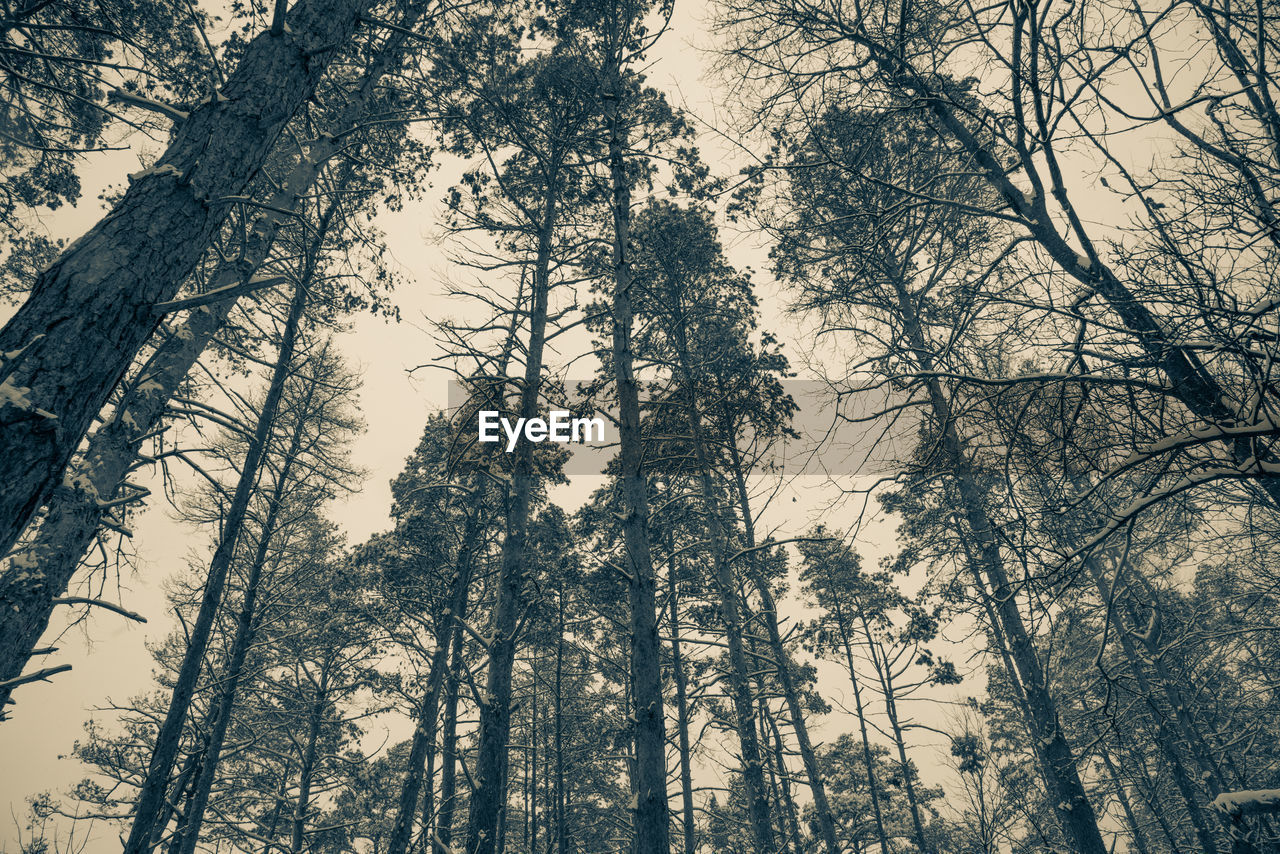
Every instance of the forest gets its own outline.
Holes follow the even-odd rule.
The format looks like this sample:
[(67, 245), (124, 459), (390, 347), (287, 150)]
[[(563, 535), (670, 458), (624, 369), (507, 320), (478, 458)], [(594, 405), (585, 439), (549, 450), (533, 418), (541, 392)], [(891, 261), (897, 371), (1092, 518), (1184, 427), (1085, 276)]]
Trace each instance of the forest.
[[(1277, 854), (1280, 839), (1280, 7), (1272, 0), (210, 0), (0, 0), (0, 787), (4, 854)], [(534, 435), (486, 441), (486, 418), (525, 424), (554, 412), (601, 421), (605, 436), (583, 448)], [(403, 392), (432, 383), (449, 401)]]

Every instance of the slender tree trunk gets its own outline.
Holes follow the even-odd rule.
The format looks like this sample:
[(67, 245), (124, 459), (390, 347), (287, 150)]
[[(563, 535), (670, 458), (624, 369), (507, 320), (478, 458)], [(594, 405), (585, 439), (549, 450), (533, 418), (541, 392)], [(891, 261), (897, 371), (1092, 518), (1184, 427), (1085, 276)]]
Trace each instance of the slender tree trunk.
[(768, 641), (797, 742), (798, 748), (810, 787), (819, 829), (827, 854), (841, 854), (831, 809), (810, 737), (804, 712), (791, 670), (791, 660), (780, 633), (776, 605), (769, 583), (760, 571), (757, 558), (754, 524), (741, 454), (731, 437), (726, 437), (743, 524), (748, 553), (745, 557), (748, 574), (761, 600), (761, 613), (764, 619)]
[(788, 829), (788, 847), (799, 854), (805, 850), (800, 831), (795, 800), (792, 795), (789, 772), (786, 764), (784, 748), (780, 730), (776, 721), (771, 714), (762, 696), (760, 700), (760, 712), (763, 730), (761, 736), (766, 744), (771, 744), (773, 759), (772, 767), (777, 779), (779, 791), (775, 797), (783, 807)]
[(841, 642), (855, 699), (855, 710), (859, 725), (862, 742), (862, 756), (867, 777), (877, 834), (883, 854), (892, 852), (887, 834), (880, 800), (879, 783), (868, 735), (867, 718), (862, 699), (860, 682), (853, 658), (850, 629), (843, 609), (837, 601), (834, 607), (835, 614), (841, 637)]
[[(297, 457), (304, 435), (305, 419), (298, 417), (271, 494), (246, 583), (229, 660), (224, 674), (222, 691), (192, 800), (186, 812), (180, 854), (193, 854), (221, 758), (221, 752), (234, 708), (239, 684), (258, 621), (257, 603), (262, 575), (293, 465)], [(308, 396), (314, 389), (313, 385), (308, 388)]]
[(1130, 838), (1134, 854), (1151, 854), (1152, 850), (1147, 835), (1139, 823), (1128, 796), (1125, 785), (1113, 761), (1105, 744), (1099, 738), (1098, 753), (1115, 788), (1117, 800), (1120, 804), (1130, 831)]
[[(612, 348), (615, 386), (619, 404), (619, 483), (624, 511), (621, 522), (626, 547), (631, 616), (630, 663), (634, 699), (637, 800), (635, 810), (635, 854), (667, 854), (669, 850), (669, 812), (666, 787), (665, 736), (654, 572), (649, 540), (648, 521), (649, 512), (644, 471), (638, 384), (634, 371), (631, 339), (633, 322), (631, 269), (628, 254), (630, 238), (630, 189), (623, 156), (626, 142), (620, 117), (617, 91), (604, 102), (609, 131), (609, 160), (612, 188), (614, 290)], [(620, 75), (615, 68), (614, 88), (621, 89)]]
[(530, 675), (531, 695), (529, 747), (526, 753), (528, 759), (529, 775), (529, 793), (526, 812), (526, 820), (529, 831), (526, 850), (532, 854), (536, 854), (538, 835), (538, 684), (537, 678), (538, 668), (537, 647), (534, 647)]
[(124, 850), (125, 854), (145, 854), (149, 847), (149, 837), (162, 805), (186, 717), (209, 641), (215, 617), (221, 603), (228, 572), (241, 532), (250, 500), (274, 423), (291, 362), (307, 298), (307, 288), (300, 282), (295, 289), (270, 385), (260, 413), (255, 433), (248, 446), (236, 490), (223, 523), (222, 537), (212, 558), (208, 577), (195, 622), (192, 627), (166, 715), (159, 729), (155, 746), (136, 805), (133, 824)]
[[(978, 550), (970, 566), (979, 593), (989, 602), (1007, 645), (1008, 659), (1017, 671), (1009, 674), (1022, 685), (1029, 714), (1030, 735), (1053, 810), (1066, 837), (1079, 854), (1109, 854), (1098, 827), (1097, 817), (1079, 775), (1076, 758), (1061, 728), (1058, 712), (1037, 652), (1019, 612), (1005, 568), (994, 523), (986, 513), (982, 493), (972, 473), (946, 396), (937, 377), (932, 376), (925, 382), (933, 415), (940, 433), (939, 449), (952, 473), (961, 513)], [(924, 373), (934, 370), (929, 348), (909, 294), (901, 281), (895, 280), (899, 313), (909, 345)]]
[(867, 649), (880, 683), (891, 734), (896, 748), (902, 773), (904, 794), (907, 798), (916, 844), (921, 851), (930, 854), (932, 849), (927, 840), (920, 812), (918, 798), (912, 778), (911, 766), (906, 751), (905, 738), (898, 718), (896, 692), (894, 687), (890, 664), (873, 635), (867, 616), (863, 614), (860, 618), (867, 644)]
[(139, 174), (111, 212), (71, 246), (36, 280), (30, 297), (0, 332), (0, 353), (6, 354), (1, 381), (27, 403), (10, 402), (0, 408), (0, 480), (0, 554), (10, 552), (21, 531), (57, 485), (75, 449), (157, 324), (155, 305), (173, 298), (221, 227), (231, 206), (222, 200), (242, 194), (273, 149), (283, 128), (315, 91), (322, 76), (354, 32), (368, 0), (298, 0), (281, 35), (264, 32), (248, 43), (241, 59), (216, 97), (203, 102), (176, 126), (173, 139), (155, 166)]
[[(1170, 727), (1167, 714), (1155, 702), (1154, 687), (1150, 684), (1145, 667), (1133, 643), (1129, 628), (1112, 607), (1107, 607), (1107, 615), (1138, 689), (1148, 707), (1150, 721), (1155, 729), (1154, 742), (1169, 769), (1170, 775), (1179, 793), (1203, 854), (1215, 854), (1217, 847), (1201, 804), (1202, 799), (1177, 750), (1177, 737)], [(1088, 558), (1083, 562), (1102, 602), (1111, 602), (1111, 586), (1094, 558)]]
[(680, 772), (682, 803), (683, 854), (697, 854), (696, 819), (694, 811), (687, 689), (687, 680), (680, 643), (679, 626), (678, 578), (676, 573), (673, 538), (668, 530), (667, 541), (670, 612), (672, 669), (676, 690), (677, 727), (680, 755)]
[[(563, 740), (563, 675), (564, 653), (565, 611), (563, 583), (558, 591), (557, 604), (557, 629), (555, 680), (555, 711), (554, 744), (555, 757), (554, 804), (555, 832), (554, 840), (556, 854), (568, 854), (567, 845), (567, 828), (566, 815), (564, 747)], [(550, 843), (547, 850), (551, 851)]]
[(684, 386), (685, 412), (697, 461), (705, 520), (714, 565), (712, 577), (720, 602), (720, 616), (724, 625), (728, 651), (730, 692), (740, 744), (744, 787), (753, 842), (757, 854), (771, 854), (774, 848), (771, 811), (764, 782), (760, 748), (756, 732), (755, 712), (748, 667), (743, 644), (744, 633), (741, 604), (729, 559), (729, 539), (712, 476), (712, 464), (706, 448), (702, 419), (696, 400), (696, 383), (686, 361), (689, 350), (683, 318), (676, 318), (671, 330)]
[(305, 833), (308, 814), (311, 802), (311, 792), (316, 764), (320, 730), (327, 701), (327, 690), (322, 686), (317, 688), (316, 698), (309, 717), (307, 737), (299, 769), (299, 790), (291, 825), (291, 837), (290, 848), (291, 854), (301, 854), (305, 849)]
[[(460, 645), (461, 639), (458, 635), (468, 607), (475, 552), (481, 537), (482, 506), (467, 521), (457, 559), (449, 604), (449, 619), (440, 620), (437, 642), (429, 665), (428, 682), (417, 711), (417, 721), (411, 743), (405, 778), (401, 790), (396, 818), (388, 841), (387, 854), (406, 854), (412, 833), (413, 820), (422, 791), (427, 760), (434, 746), (436, 736), (440, 694), (450, 668), (450, 647)], [(446, 776), (453, 778), (453, 755), (450, 747), (450, 755), (444, 759)], [(451, 737), (456, 739), (456, 680), (453, 685), (454, 732)], [(451, 829), (453, 792), (449, 791), (448, 819)], [(460, 657), (460, 650), (454, 649), (454, 659)]]
[(437, 838), (442, 854), (451, 854), (456, 801), (457, 737), (457, 709), (459, 697), (459, 668), (464, 665), (462, 654), (463, 632), (460, 622), (453, 629), (450, 672), (447, 679), (441, 752), (441, 785), (439, 815), (437, 821)]
[[(499, 849), (505, 814), (507, 757), (510, 728), (511, 673), (516, 651), (516, 632), (526, 584), (525, 547), (533, 487), (532, 442), (517, 442), (507, 517), (507, 532), (502, 546), (500, 575), (487, 652), (489, 659), (485, 692), (479, 699), (480, 727), (475, 769), (475, 787), (470, 804), (467, 835), (468, 854), (494, 854)], [(558, 183), (553, 179), (547, 190), (539, 232), (530, 315), (530, 338), (526, 353), (525, 374), (518, 417), (532, 418), (537, 415), (546, 334), (550, 263), (558, 200)]]

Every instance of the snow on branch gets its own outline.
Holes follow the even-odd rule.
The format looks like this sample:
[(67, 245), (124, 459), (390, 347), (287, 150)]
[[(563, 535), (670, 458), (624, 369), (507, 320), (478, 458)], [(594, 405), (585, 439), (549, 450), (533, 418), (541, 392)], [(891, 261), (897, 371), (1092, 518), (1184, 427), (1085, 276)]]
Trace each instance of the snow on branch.
[(1231, 817), (1265, 814), (1280, 813), (1280, 789), (1250, 790), (1222, 793), (1209, 803), (1210, 809)]
[(121, 88), (117, 88), (112, 90), (109, 96), (109, 101), (116, 101), (139, 107), (165, 116), (176, 123), (182, 122), (188, 118), (188, 113), (169, 104), (134, 93)]
[(128, 610), (118, 605), (101, 600), (85, 597), (60, 597), (52, 600), (55, 605), (64, 605), (81, 604), (100, 607), (140, 623), (147, 623), (146, 618), (139, 614)]
[(277, 276), (264, 279), (255, 279), (215, 289), (200, 295), (178, 300), (156, 303), (152, 310), (159, 314), (165, 314), (187, 309), (205, 306), (226, 299), (235, 298), (246, 294), (265, 289), (290, 281), (288, 277)]

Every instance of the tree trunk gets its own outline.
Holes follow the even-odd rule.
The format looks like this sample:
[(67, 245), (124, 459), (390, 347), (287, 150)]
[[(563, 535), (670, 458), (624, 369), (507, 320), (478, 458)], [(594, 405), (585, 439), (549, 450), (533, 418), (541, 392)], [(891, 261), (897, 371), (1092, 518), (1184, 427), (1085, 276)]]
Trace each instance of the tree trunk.
[[(1033, 642), (1021, 618), (1005, 568), (993, 521), (987, 515), (982, 495), (970, 467), (946, 396), (936, 377), (931, 376), (925, 381), (929, 400), (940, 435), (940, 451), (951, 470), (961, 513), (978, 550), (970, 565), (978, 594), (985, 598), (1007, 644), (1008, 659), (1016, 670), (1009, 675), (1020, 683), (1025, 696), (1032, 746), (1039, 761), (1051, 806), (1066, 837), (1079, 854), (1109, 854), (1097, 825), (1097, 816), (1080, 779), (1076, 758), (1062, 731), (1057, 709)], [(921, 325), (903, 282), (895, 279), (899, 314), (910, 346), (923, 372), (932, 373), (933, 365)]]
[[(285, 495), (291, 470), (297, 458), (304, 435), (305, 419), (299, 415), (274, 484), (246, 583), (228, 663), (224, 674), (222, 692), (193, 796), (185, 817), (182, 843), (178, 854), (194, 854), (209, 797), (216, 777), (222, 749), (233, 711), (239, 684), (258, 620), (257, 603), (263, 569)], [(314, 392), (314, 384), (308, 386), (308, 397)]]
[[(474, 554), (481, 534), (480, 523), (482, 508), (478, 508), (466, 523), (456, 565), (449, 607), (450, 619), (440, 621), (437, 641), (429, 667), (427, 687), (417, 710), (417, 722), (412, 739), (405, 777), (401, 790), (397, 814), (388, 843), (387, 854), (406, 854), (412, 832), (413, 822), (422, 788), (428, 754), (434, 746), (436, 736), (440, 694), (450, 668), (449, 654), (451, 646), (460, 646), (461, 639), (458, 635), (468, 608), (470, 583), (473, 574)], [(455, 729), (452, 737), (456, 739), (456, 679), (452, 687), (455, 718), (451, 724)], [(445, 759), (446, 773), (451, 779), (453, 758), (452, 753)], [(448, 820), (452, 823), (452, 804), (450, 802)], [(460, 650), (455, 649), (454, 658), (460, 657)], [(447, 800), (452, 801), (453, 794), (450, 790)]]
[(748, 552), (745, 557), (748, 574), (759, 596), (769, 645), (797, 741), (798, 748), (810, 787), (819, 829), (827, 854), (841, 854), (832, 813), (808, 731), (807, 723), (791, 671), (789, 654), (783, 642), (778, 623), (776, 604), (767, 580), (760, 571), (757, 558), (754, 523), (741, 455), (732, 437), (726, 437), (743, 524)]
[(463, 630), (459, 621), (453, 630), (450, 669), (447, 679), (441, 752), (441, 787), (439, 812), (437, 820), (437, 839), (442, 854), (451, 854), (456, 795), (457, 745), (457, 709), (459, 697), (459, 668), (464, 665), (462, 654)]
[[(14, 558), (8, 571), (0, 573), (0, 682), (19, 676), (48, 624), (56, 598), (65, 591), (83, 554), (88, 550), (104, 514), (97, 500), (114, 497), (137, 458), (143, 439), (159, 428), (167, 403), (234, 308), (234, 297), (193, 309), (181, 327), (150, 358), (114, 417), (95, 432), (81, 461), (49, 495), (48, 509), (31, 541)], [(379, 81), (404, 46), (405, 34), (395, 32), (362, 76), (358, 89), (330, 126), (330, 132), (313, 142), (266, 204), (267, 211), (248, 234), (239, 259), (220, 265), (212, 280), (210, 291), (250, 282), (268, 259), (279, 230), (290, 221), (299, 201), (316, 182), (324, 166), (344, 146), (345, 132), (361, 120)], [(411, 26), (423, 13), (420, 8), (407, 14), (403, 23)], [(10, 691), (0, 689), (0, 720)], [(336, 184), (344, 188), (351, 172), (346, 166)]]
[(317, 756), (320, 728), (323, 721), (323, 714), (326, 704), (326, 691), (319, 687), (308, 723), (307, 739), (301, 759), (299, 774), (299, 790), (291, 827), (291, 837), (290, 848), (291, 854), (302, 854), (305, 848), (305, 831)]
[(65, 251), (36, 281), (30, 297), (0, 332), (0, 353), (5, 353), (3, 385), (11, 393), (0, 409), (0, 482), (7, 484), (0, 496), (0, 553), (9, 553), (21, 531), (57, 485), (70, 458), (110, 394), (159, 322), (153, 306), (173, 298), (223, 224), (230, 206), (222, 200), (242, 194), (268, 157), (285, 125), (314, 93), (321, 76), (351, 37), (369, 0), (298, 0), (281, 35), (264, 32), (251, 41), (217, 97), (198, 106), (176, 127), (172, 141), (155, 166), (139, 174), (111, 212)]
[(702, 419), (696, 400), (696, 383), (687, 364), (689, 349), (682, 318), (676, 318), (671, 331), (684, 386), (685, 413), (696, 457), (713, 568), (712, 578), (720, 601), (720, 615), (725, 628), (729, 662), (730, 697), (734, 710), (741, 751), (743, 781), (755, 854), (772, 854), (774, 846), (771, 812), (763, 777), (763, 767), (757, 735), (750, 677), (743, 642), (744, 635), (741, 604), (729, 559), (729, 539), (712, 476), (712, 463), (706, 449)]
[(892, 850), (889, 843), (880, 801), (879, 784), (868, 736), (867, 719), (861, 695), (861, 686), (853, 657), (849, 625), (838, 600), (834, 607), (835, 614), (840, 633), (842, 646), (855, 699), (855, 711), (859, 724), (862, 743), (862, 754), (867, 777), (877, 834), (883, 854), (889, 854)]
[(1115, 788), (1117, 800), (1120, 804), (1130, 831), (1130, 836), (1134, 854), (1151, 854), (1152, 849), (1145, 832), (1139, 823), (1128, 796), (1125, 786), (1105, 744), (1099, 735), (1097, 749), (1100, 757)]
[[(511, 674), (516, 650), (516, 630), (524, 597), (526, 577), (525, 548), (533, 486), (532, 442), (517, 442), (507, 518), (507, 529), (501, 552), (501, 566), (487, 652), (489, 659), (485, 691), (479, 700), (480, 722), (473, 791), (468, 818), (467, 845), (468, 854), (494, 854), (498, 850), (505, 810), (507, 757), (510, 727)], [(530, 334), (518, 417), (532, 418), (537, 416), (548, 311), (549, 271), (558, 200), (558, 187), (554, 178), (548, 186), (539, 230), (530, 313)]]
[(680, 645), (679, 628), (678, 580), (675, 568), (674, 544), (669, 530), (667, 540), (670, 612), (672, 669), (676, 690), (678, 739), (680, 754), (680, 772), (682, 805), (683, 853), (696, 854), (696, 818), (694, 812), (687, 690), (687, 679)]
[[(555, 702), (554, 749), (555, 753), (554, 806), (555, 833), (554, 837), (555, 851), (559, 854), (568, 854), (567, 839), (564, 750), (563, 741), (563, 673), (565, 618), (565, 605), (563, 585), (560, 586), (557, 602), (557, 626), (555, 680)], [(552, 847), (549, 841), (548, 850)]]
[(263, 404), (254, 435), (247, 448), (236, 490), (224, 520), (221, 540), (212, 558), (208, 577), (195, 622), (191, 629), (187, 645), (166, 715), (160, 727), (148, 771), (137, 800), (133, 824), (124, 850), (125, 854), (144, 854), (148, 850), (150, 833), (160, 809), (178, 747), (182, 729), (208, 645), (215, 616), (220, 606), (227, 577), (270, 435), (293, 354), (307, 296), (307, 288), (299, 282), (293, 297), (269, 389)]
[[(670, 848), (665, 756), (665, 735), (654, 573), (649, 538), (648, 522), (649, 512), (644, 471), (638, 384), (634, 371), (631, 339), (633, 322), (631, 269), (628, 254), (630, 238), (630, 190), (623, 157), (626, 142), (619, 115), (618, 94), (604, 101), (609, 130), (609, 161), (612, 187), (613, 247), (614, 280), (612, 350), (615, 385), (619, 404), (619, 484), (624, 511), (621, 523), (626, 547), (631, 616), (630, 665), (634, 702), (637, 800), (635, 807), (635, 854), (667, 854)], [(614, 76), (615, 85), (620, 88), (619, 75)]]

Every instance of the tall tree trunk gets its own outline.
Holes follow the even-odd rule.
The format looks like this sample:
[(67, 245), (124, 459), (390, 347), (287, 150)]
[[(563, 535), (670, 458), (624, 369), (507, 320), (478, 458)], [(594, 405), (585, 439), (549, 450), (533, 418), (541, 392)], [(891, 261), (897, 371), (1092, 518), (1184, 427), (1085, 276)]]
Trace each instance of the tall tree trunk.
[(670, 590), (669, 597), (673, 681), (675, 681), (678, 740), (680, 755), (680, 771), (682, 806), (683, 854), (696, 854), (697, 843), (693, 796), (687, 689), (687, 680), (680, 643), (679, 626), (678, 578), (676, 572), (673, 538), (668, 530), (667, 538), (668, 572)]
[[(1015, 671), (1009, 675), (1020, 683), (1025, 695), (1032, 746), (1038, 759), (1052, 809), (1066, 837), (1079, 854), (1109, 854), (1098, 827), (1097, 817), (1079, 775), (1076, 758), (1061, 728), (1058, 712), (1037, 652), (1018, 609), (1012, 587), (1006, 573), (995, 526), (985, 510), (982, 493), (973, 474), (947, 398), (936, 376), (930, 376), (925, 383), (930, 405), (940, 436), (939, 450), (951, 472), (961, 514), (977, 547), (976, 560), (969, 562), (977, 591), (990, 605)], [(909, 294), (900, 278), (894, 278), (899, 314), (909, 345), (923, 373), (933, 372), (931, 352)]]
[(318, 751), (320, 728), (323, 722), (323, 716), (327, 703), (327, 692), (323, 683), (318, 687), (308, 722), (308, 730), (299, 769), (299, 789), (291, 826), (290, 854), (301, 854), (305, 849), (305, 834)]
[[(183, 839), (178, 854), (193, 854), (221, 758), (221, 752), (234, 708), (239, 684), (258, 621), (257, 603), (262, 575), (285, 495), (289, 477), (303, 441), (306, 422), (299, 414), (270, 496), (266, 515), (261, 528), (247, 579), (228, 663), (224, 673), (222, 690), (201, 768), (183, 826)], [(307, 394), (308, 398), (314, 393), (314, 384), (309, 384)]]
[(529, 745), (527, 753), (529, 772), (529, 793), (526, 812), (526, 819), (529, 830), (526, 850), (532, 854), (536, 854), (538, 835), (538, 663), (537, 649), (535, 645), (533, 652), (530, 675), (531, 695)]
[[(561, 584), (557, 599), (557, 628), (555, 678), (555, 701), (554, 748), (555, 754), (554, 807), (555, 832), (554, 837), (555, 851), (559, 854), (568, 854), (567, 845), (567, 828), (566, 815), (564, 747), (563, 740), (563, 676), (564, 654), (565, 604), (563, 584)], [(547, 850), (551, 851), (550, 841)]]
[[(388, 841), (387, 854), (406, 854), (412, 833), (413, 820), (422, 790), (427, 758), (434, 746), (437, 729), (440, 693), (450, 671), (450, 648), (461, 644), (459, 633), (468, 608), (470, 583), (473, 573), (475, 553), (481, 538), (482, 506), (478, 506), (476, 512), (468, 517), (456, 563), (449, 605), (449, 618), (440, 621), (436, 646), (429, 665), (428, 682), (416, 713), (417, 721), (412, 738), (405, 779), (402, 785), (396, 818)], [(456, 739), (456, 678), (452, 686), (455, 730), (451, 737)], [(445, 760), (445, 772), (451, 779), (453, 758), (451, 753)], [(453, 791), (448, 793), (448, 821), (452, 825)], [(460, 657), (460, 650), (454, 650), (454, 659)], [(480, 503), (485, 499), (481, 490)]]
[(860, 681), (853, 658), (850, 625), (837, 598), (834, 607), (834, 612), (839, 630), (841, 643), (855, 699), (855, 711), (859, 724), (862, 743), (862, 756), (867, 777), (877, 834), (883, 854), (889, 854), (892, 850), (889, 843), (880, 800), (879, 783), (868, 735), (867, 717), (862, 698)]
[(456, 803), (457, 743), (457, 709), (459, 697), (459, 668), (464, 665), (462, 654), (463, 630), (460, 622), (455, 625), (452, 637), (452, 648), (449, 673), (447, 677), (441, 752), (441, 784), (439, 814), (437, 820), (437, 839), (441, 854), (452, 854), (453, 828)]
[(759, 569), (753, 518), (741, 454), (731, 437), (726, 437), (748, 553), (745, 558), (748, 575), (761, 600), (761, 612), (767, 632), (767, 637), (801, 757), (809, 784), (819, 829), (827, 854), (840, 854), (832, 812), (810, 738), (807, 723), (792, 673), (790, 656), (783, 642), (779, 627), (776, 604), (768, 581)]
[(800, 831), (795, 800), (792, 795), (789, 772), (786, 764), (784, 746), (778, 725), (770, 711), (763, 695), (763, 686), (761, 686), (761, 695), (758, 701), (760, 707), (761, 729), (761, 737), (764, 743), (772, 748), (765, 753), (772, 755), (770, 774), (776, 778), (775, 800), (782, 806), (787, 828), (787, 848), (800, 854), (805, 850)]
[(685, 414), (697, 462), (705, 521), (713, 564), (712, 579), (718, 595), (721, 621), (724, 625), (728, 650), (730, 693), (741, 750), (743, 781), (755, 854), (771, 854), (774, 848), (771, 811), (764, 783), (762, 763), (748, 666), (743, 645), (744, 633), (741, 604), (730, 561), (728, 533), (712, 475), (713, 465), (706, 447), (702, 417), (697, 401), (697, 385), (687, 361), (690, 352), (683, 317), (677, 317), (670, 330), (676, 349), (676, 358), (684, 387)]
[(187, 713), (208, 645), (215, 617), (221, 603), (228, 572), (241, 532), (251, 496), (275, 421), (280, 400), (292, 360), (299, 328), (307, 299), (307, 288), (300, 282), (295, 289), (271, 381), (254, 434), (247, 448), (236, 490), (223, 522), (222, 536), (211, 560), (208, 576), (196, 619), (189, 634), (187, 645), (165, 717), (160, 727), (148, 770), (136, 803), (133, 823), (124, 850), (125, 854), (144, 854), (149, 848), (149, 838), (163, 802)]
[(874, 637), (868, 617), (863, 613), (860, 618), (867, 644), (867, 650), (880, 683), (886, 714), (890, 724), (890, 733), (897, 751), (902, 774), (904, 794), (907, 800), (916, 844), (920, 851), (929, 854), (933, 851), (927, 840), (920, 812), (918, 796), (912, 779), (911, 766), (906, 750), (906, 742), (897, 709), (897, 698), (890, 663), (883, 653), (880, 645)]
[(628, 254), (630, 239), (630, 188), (623, 157), (626, 141), (620, 115), (621, 76), (615, 67), (612, 80), (615, 90), (604, 102), (609, 132), (609, 162), (612, 188), (613, 252), (614, 280), (612, 350), (615, 386), (619, 405), (619, 484), (624, 511), (621, 523), (626, 548), (630, 606), (630, 671), (634, 700), (637, 801), (635, 807), (635, 854), (667, 854), (669, 850), (669, 812), (666, 786), (665, 741), (655, 581), (648, 531), (649, 512), (644, 470), (638, 383), (635, 377), (631, 341), (633, 322), (631, 269)]
[[(508, 503), (506, 536), (502, 545), (500, 574), (487, 651), (489, 659), (485, 691), (479, 698), (480, 726), (474, 778), (475, 787), (470, 804), (466, 845), (469, 854), (496, 854), (505, 814), (507, 757), (510, 728), (511, 673), (516, 651), (516, 630), (524, 598), (527, 569), (525, 547), (534, 479), (531, 442), (523, 441), (516, 443), (514, 469)], [(537, 415), (547, 323), (550, 262), (558, 202), (558, 167), (552, 167), (540, 224), (530, 311), (530, 332), (518, 417), (531, 419)]]
[(0, 332), (4, 387), (11, 392), (0, 411), (0, 480), (0, 554), (9, 553), (21, 531), (57, 485), (70, 458), (110, 394), (159, 322), (154, 306), (173, 298), (221, 227), (231, 206), (222, 200), (242, 194), (274, 148), (283, 128), (315, 91), (322, 76), (352, 36), (369, 0), (298, 0), (282, 33), (263, 32), (247, 44), (241, 59), (218, 94), (193, 110), (175, 129), (172, 141), (154, 167), (141, 172), (111, 212), (71, 246), (36, 280), (30, 297)]
[(1117, 800), (1120, 804), (1128, 826), (1131, 843), (1134, 854), (1152, 854), (1151, 845), (1144, 830), (1141, 826), (1133, 809), (1124, 783), (1105, 743), (1095, 729), (1095, 734), (1098, 738), (1097, 751), (1105, 767), (1115, 789)]
[[(159, 428), (166, 405), (235, 306), (234, 297), (195, 308), (148, 361), (114, 417), (95, 432), (81, 461), (69, 470), (65, 479), (49, 494), (48, 509), (34, 535), (0, 575), (0, 682), (19, 676), (46, 627), (58, 596), (66, 589), (83, 554), (88, 550), (104, 516), (98, 499), (112, 499), (137, 459), (143, 439)], [(327, 162), (346, 145), (346, 131), (361, 121), (380, 80), (405, 45), (405, 33), (395, 32), (361, 77), (357, 90), (330, 125), (329, 132), (312, 142), (265, 204), (266, 212), (249, 233), (237, 260), (220, 265), (210, 284), (210, 292), (250, 282), (269, 258), (279, 230), (291, 220), (301, 198), (313, 187)], [(410, 27), (424, 14), (421, 8), (410, 11), (401, 23)], [(337, 188), (344, 187), (350, 175), (350, 166), (342, 168)], [(0, 688), (0, 713), (7, 703), (9, 691)]]

